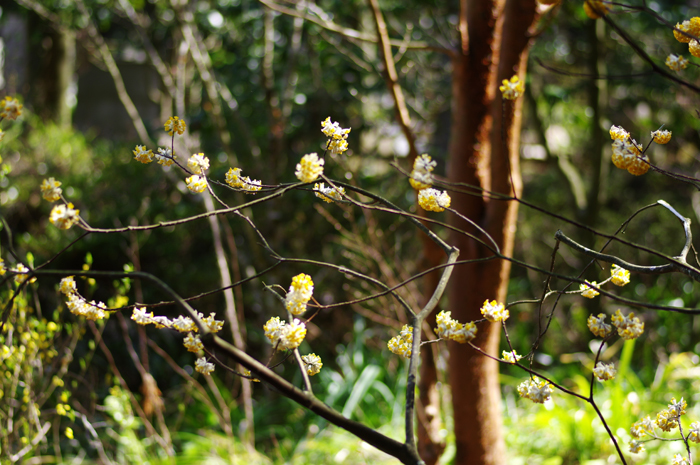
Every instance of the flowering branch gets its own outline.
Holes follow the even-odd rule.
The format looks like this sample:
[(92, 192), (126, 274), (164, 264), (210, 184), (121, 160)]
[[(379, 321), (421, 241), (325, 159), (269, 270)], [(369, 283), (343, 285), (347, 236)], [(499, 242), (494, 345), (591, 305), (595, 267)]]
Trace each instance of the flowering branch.
[(624, 29), (619, 26), (607, 16), (603, 16), (603, 20), (628, 44), (641, 59), (649, 64), (653, 70), (653, 71), (674, 82), (685, 87), (697, 93), (700, 93), (700, 88), (670, 73), (665, 69), (655, 63), (652, 59), (629, 35)]

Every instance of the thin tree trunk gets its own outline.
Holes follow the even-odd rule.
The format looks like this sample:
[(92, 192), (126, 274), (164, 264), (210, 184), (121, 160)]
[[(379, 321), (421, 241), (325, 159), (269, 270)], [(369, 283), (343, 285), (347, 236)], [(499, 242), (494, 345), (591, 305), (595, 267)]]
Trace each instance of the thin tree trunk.
[[(225, 312), (230, 328), (234, 345), (245, 352), (246, 346), (240, 326), (236, 306), (234, 292), (230, 287), (232, 283), (228, 260), (224, 251), (221, 228), (217, 216), (210, 216), (208, 220), (211, 228), (215, 254), (221, 278), (221, 287), (224, 288)], [(254, 450), (254, 419), (251, 380), (241, 378), (242, 388), (242, 400), (245, 419), (245, 428), (243, 429), (241, 441), (250, 450)], [(211, 195), (204, 195), (205, 208), (209, 213), (216, 209)]]
[[(517, 73), (524, 76), (529, 38), (528, 29), (536, 18), (536, 0), (511, 0), (505, 1), (463, 0), (462, 32), (468, 31), (466, 39), (462, 39), (462, 53), (454, 62), (452, 129), (450, 151), (449, 181), (466, 183), (510, 195), (520, 195), (521, 185), (518, 161), (518, 151), (522, 98), (504, 105), (496, 90), (500, 80)], [(454, 412), (456, 444), (456, 464), (507, 464), (500, 412), (500, 390), (497, 362), (480, 355), (468, 346), (451, 343), (449, 368)], [(452, 276), (450, 292), (450, 309), (454, 318), (464, 322), (482, 318), (479, 310), (486, 299), (505, 302), (510, 268), (508, 261), (495, 260), (458, 266)], [(517, 218), (517, 203), (489, 200), (483, 197), (454, 194), (453, 207), (483, 227), (497, 243), (503, 255), (511, 255)], [(501, 329), (500, 323), (479, 326), (479, 333), (473, 342), (488, 353), (497, 356)], [(451, 242), (461, 250), (460, 259), (477, 259), (490, 256), (491, 252), (463, 235), (454, 234)], [(455, 220), (455, 225), (465, 229), (466, 223)]]
[[(418, 452), (426, 465), (435, 465), (444, 451), (446, 446), (445, 439), (439, 434), (444, 427), (440, 412), (441, 408), (440, 395), (438, 384), (437, 355), (438, 346), (434, 344), (426, 344), (421, 349), (421, 360), (418, 383), (417, 426)], [(441, 264), (443, 255), (435, 244), (423, 234), (423, 257), (424, 267), (432, 267)], [(422, 281), (423, 295), (430, 296), (437, 287), (440, 276), (438, 270), (426, 275)], [(422, 330), (422, 340), (426, 341), (435, 338), (429, 327), (434, 320), (439, 307), (438, 305), (427, 319), (428, 324), (424, 324)], [(427, 303), (427, 297), (422, 304)]]
[(36, 112), (42, 119), (51, 121), (64, 128), (69, 128), (71, 124), (71, 109), (68, 101), (71, 82), (75, 73), (76, 47), (75, 34), (69, 29), (57, 27), (37, 14), (31, 14), (28, 21), (30, 29), (35, 32), (32, 36), (41, 38), (39, 44), (36, 38), (33, 43), (32, 56), (37, 58), (27, 65), (32, 69), (32, 76), (31, 80), (33, 88), (29, 99), (32, 103)]
[[(417, 417), (417, 444), (419, 455), (427, 465), (435, 465), (445, 449), (445, 441), (440, 436), (442, 421), (440, 414), (440, 398), (437, 386), (437, 357), (435, 345), (429, 344), (421, 349), (420, 375), (418, 381), (418, 398), (416, 407)], [(384, 67), (383, 75), (388, 89), (394, 101), (396, 118), (409, 145), (409, 158), (411, 166), (418, 156), (411, 120), (402, 89), (398, 81), (398, 76), (391, 48), (387, 27), (381, 10), (377, 0), (367, 0), (372, 10)], [(426, 235), (422, 235), (423, 251), (423, 268), (438, 266), (444, 259), (444, 252)], [(427, 274), (422, 281), (423, 293), (426, 300), (420, 303), (424, 305), (437, 287), (441, 274), (437, 271)], [(422, 325), (422, 340), (434, 339), (434, 335), (431, 335), (429, 325)], [(437, 311), (437, 307), (428, 319), (433, 322)], [(426, 211), (420, 210), (419, 215), (424, 216)]]

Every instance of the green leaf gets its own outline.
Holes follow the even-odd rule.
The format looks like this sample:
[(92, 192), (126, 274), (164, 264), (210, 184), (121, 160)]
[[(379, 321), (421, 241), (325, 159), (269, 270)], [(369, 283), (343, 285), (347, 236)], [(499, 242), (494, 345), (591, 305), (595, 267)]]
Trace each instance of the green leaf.
[(350, 418), (353, 413), (368, 391), (378, 376), (381, 371), (380, 368), (375, 365), (368, 365), (362, 372), (357, 382), (353, 388), (351, 394), (342, 410), (343, 416)]

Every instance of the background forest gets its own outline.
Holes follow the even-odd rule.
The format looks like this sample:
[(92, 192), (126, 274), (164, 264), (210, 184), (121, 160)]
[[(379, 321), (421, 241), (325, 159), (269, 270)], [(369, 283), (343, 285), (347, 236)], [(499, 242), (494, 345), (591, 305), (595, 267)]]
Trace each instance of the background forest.
[[(552, 261), (557, 229), (590, 249), (601, 250), (607, 239), (641, 208), (663, 199), (695, 224), (700, 221), (698, 88), (672, 80), (699, 83), (696, 63), (678, 74), (663, 66), (668, 54), (681, 54), (698, 63), (674, 37), (672, 26), (693, 16), (700, 5), (695, 1), (631, 1), (633, 8), (616, 5), (606, 19), (590, 20), (579, 0), (544, 6), (532, 0), (442, 2), (433, 0), (394, 1), (148, 0), (16, 0), (0, 7), (0, 96), (18, 97), (24, 106), (20, 119), (0, 122), (4, 137), (0, 145), (0, 252), (9, 270), (17, 261), (55, 271), (17, 292), (11, 273), (1, 277), (0, 301), (5, 328), (0, 334), (0, 463), (119, 463), (378, 464), (399, 462), (281, 395), (278, 389), (218, 367), (210, 377), (198, 373), (180, 335), (130, 321), (134, 303), (154, 304), (148, 310), (174, 319), (181, 311), (161, 289), (143, 280), (98, 273), (74, 278), (83, 297), (123, 309), (96, 323), (70, 314), (57, 287), (69, 270), (153, 273), (203, 313), (227, 319), (222, 336), (261, 362), (282, 362), (261, 328), (281, 307), (277, 290), (301, 272), (314, 276), (316, 305), (327, 306), (308, 321), (304, 351), (321, 355), (324, 368), (312, 379), (315, 397), (344, 415), (403, 442), (408, 363), (386, 347), (412, 317), (388, 294), (360, 302), (378, 290), (367, 281), (317, 263), (346, 267), (391, 287), (415, 309), (427, 304), (438, 272), (409, 279), (445, 260), (432, 257), (425, 235), (405, 217), (319, 201), (308, 186), (242, 209), (245, 216), (227, 215), (151, 230), (104, 234), (58, 229), (48, 222), (52, 206), (41, 197), (40, 183), (50, 176), (62, 181), (65, 194), (92, 228), (121, 228), (191, 217), (214, 209), (211, 197), (190, 193), (179, 170), (134, 161), (134, 146), (169, 147), (172, 139), (162, 127), (175, 114), (187, 123), (186, 135), (173, 141), (180, 162), (201, 151), (211, 160), (208, 177), (221, 183), (230, 166), (268, 186), (293, 184), (295, 166), (305, 153), (325, 151), (321, 122), (328, 117), (350, 130), (347, 153), (326, 158), (325, 176), (378, 195), (412, 214), (423, 217), (407, 178), (417, 154), (428, 153), (437, 163), (436, 178), (455, 182), (456, 83), (468, 15), (472, 39), (482, 33), (475, 12), (528, 10), (518, 57), (509, 58), (507, 27), (502, 51), (484, 54), (497, 70), (484, 88), (495, 116), (489, 125), (494, 157), (503, 148), (513, 191), (531, 206), (513, 210), (512, 268), (500, 269), (503, 302), (530, 301), (510, 309), (508, 339), (489, 338), (494, 357), (511, 348), (531, 356), (529, 365), (571, 391), (587, 393), (600, 342), (587, 328), (588, 315), (632, 310), (645, 321), (645, 334), (637, 341), (611, 340), (601, 359), (616, 362), (618, 377), (596, 387), (596, 402), (630, 463), (665, 464), (686, 451), (682, 442), (653, 441), (641, 455), (628, 453), (631, 424), (684, 396), (689, 416), (700, 420), (700, 320), (696, 317), (700, 287), (686, 274), (634, 274), (628, 287), (610, 290), (628, 302), (561, 293), (548, 322), (537, 309)], [(465, 445), (459, 424), (469, 422), (452, 397), (470, 399), (470, 387), (456, 392), (453, 363), (461, 358), (455, 343), (438, 342), (422, 349), (417, 412), (419, 450), (426, 463), (597, 464), (621, 462), (594, 408), (557, 390), (544, 406), (519, 397), (517, 387), (529, 374), (514, 366), (495, 365), (494, 412), (502, 426), (485, 427), (480, 446)], [(612, 241), (605, 252), (641, 266), (666, 263), (644, 247), (674, 258), (686, 240), (677, 218), (666, 208), (650, 208), (627, 223), (622, 237), (640, 248)], [(672, 129), (672, 142), (648, 149), (652, 165), (681, 176), (666, 176), (654, 170), (637, 177), (612, 166), (608, 128), (621, 125), (646, 148), (651, 130)], [(550, 289), (562, 290), (568, 283), (563, 276), (602, 281), (609, 267), (561, 244)], [(495, 97), (501, 78), (517, 74), (525, 81), (525, 92), (515, 104)], [(274, 370), (297, 387), (304, 383), (300, 369), (288, 360)], [(428, 227), (448, 243), (453, 220), (441, 212)], [(230, 189), (221, 195), (232, 206), (264, 196), (265, 189), (254, 197)], [(443, 295), (436, 311), (462, 305), (458, 288)], [(261, 237), (281, 256), (295, 258), (277, 263)], [(492, 443), (499, 452), (469, 454)], [(658, 69), (636, 52), (628, 39), (651, 58)], [(496, 14), (489, 31), (502, 27)], [(630, 302), (666, 307), (646, 309)], [(222, 357), (233, 368), (239, 361)]]

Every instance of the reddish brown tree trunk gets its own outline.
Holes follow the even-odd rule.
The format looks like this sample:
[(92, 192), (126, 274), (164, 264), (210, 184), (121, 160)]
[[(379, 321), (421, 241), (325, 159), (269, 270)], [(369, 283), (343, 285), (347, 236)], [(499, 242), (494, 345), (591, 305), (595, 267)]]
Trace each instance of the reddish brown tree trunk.
[[(437, 363), (439, 346), (435, 344), (426, 344), (421, 349), (421, 362), (418, 382), (417, 425), (418, 452), (425, 465), (435, 465), (444, 451), (446, 446), (445, 438), (440, 435), (441, 431), (444, 427), (441, 412), (442, 408), (438, 386), (438, 372)], [(423, 267), (425, 268), (437, 266), (444, 262), (444, 253), (427, 235), (423, 235)], [(430, 296), (438, 285), (440, 273), (436, 271), (425, 276), (422, 283), (425, 296)], [(435, 316), (440, 309), (438, 305), (427, 319), (428, 323), (423, 325), (422, 340), (426, 341), (436, 338), (430, 327), (430, 322), (435, 322)], [(426, 300), (420, 303), (425, 304)]]
[[(460, 55), (454, 59), (452, 125), (449, 174), (450, 181), (467, 183), (491, 191), (520, 195), (521, 185), (518, 160), (518, 152), (522, 99), (503, 105), (500, 94), (495, 94), (500, 81), (517, 73), (524, 77), (530, 26), (535, 22), (537, 6), (535, 0), (462, 0), (463, 13), (461, 30), (467, 33)], [(503, 464), (507, 463), (500, 414), (500, 391), (497, 362), (479, 354), (468, 346), (450, 343), (449, 373), (452, 392), (457, 452), (456, 465)], [(503, 259), (461, 265), (455, 268), (450, 285), (450, 308), (453, 317), (463, 322), (482, 318), (479, 310), (486, 299), (505, 302), (510, 264)], [(452, 206), (485, 229), (499, 246), (502, 254), (511, 256), (517, 217), (517, 202), (492, 201), (484, 197), (454, 194)], [(464, 235), (454, 234), (451, 242), (461, 250), (460, 260), (475, 260), (491, 256), (492, 252)], [(497, 357), (501, 329), (500, 324), (479, 325), (479, 334), (473, 342), (487, 352)], [(455, 225), (478, 236), (478, 231), (457, 218)]]

